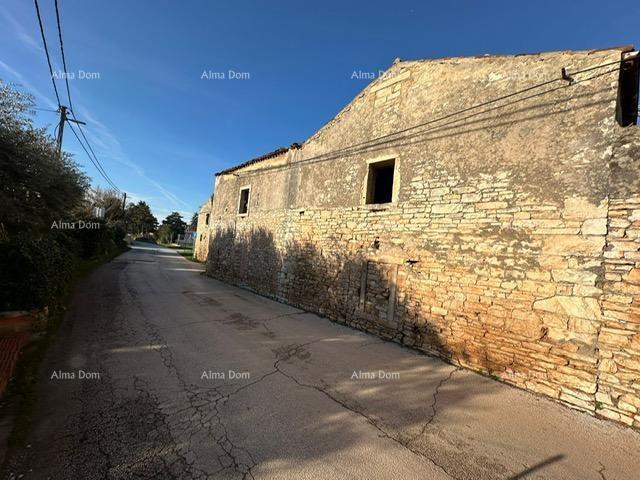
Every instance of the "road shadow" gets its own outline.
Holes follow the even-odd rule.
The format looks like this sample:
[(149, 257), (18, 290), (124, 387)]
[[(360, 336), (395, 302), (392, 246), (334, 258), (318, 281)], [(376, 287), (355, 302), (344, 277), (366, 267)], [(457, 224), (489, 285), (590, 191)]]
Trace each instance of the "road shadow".
[(544, 460), (530, 467), (515, 475), (509, 477), (508, 480), (520, 480), (528, 477), (535, 472), (539, 471), (552, 464), (561, 461), (566, 457), (563, 455), (555, 455)]
[[(421, 272), (413, 264), (377, 260), (375, 246), (362, 253), (348, 253), (336, 246), (319, 249), (309, 242), (288, 241), (285, 248), (277, 248), (271, 231), (262, 227), (239, 228), (230, 226), (213, 232), (206, 264), (208, 276), (325, 317), (339, 324), (358, 329), (403, 346), (456, 363), (471, 357), (478, 359), (478, 352), (466, 352), (464, 343), (452, 345), (443, 339), (450, 335), (442, 321), (430, 317), (412, 298), (406, 286)], [(475, 396), (488, 396), (504, 386), (488, 380), (483, 381), (481, 388), (460, 381), (450, 382), (456, 368), (424, 356), (403, 356), (387, 348), (376, 350), (376, 355), (366, 355), (366, 363), (343, 365), (335, 349), (350, 349), (348, 341), (338, 336), (305, 348), (303, 356), (287, 354), (295, 345), (273, 350), (283, 374), (296, 374), (295, 381), (322, 394), (359, 415), (407, 447), (428, 454), (429, 448), (422, 449), (423, 440), (430, 435), (438, 435), (435, 418), (448, 410), (483, 409), (485, 404), (473, 402)], [(510, 471), (498, 462), (485, 458), (474, 459), (473, 452), (461, 450), (452, 444), (452, 452), (446, 462), (451, 471), (473, 471), (478, 475), (497, 474), (496, 478), (506, 478)], [(357, 442), (357, 435), (344, 424), (321, 418), (314, 434), (328, 438), (317, 443), (342, 450)], [(379, 381), (356, 385), (351, 375), (361, 370), (397, 372), (404, 381)], [(491, 372), (504, 366), (488, 353), (478, 368)], [(306, 362), (321, 365), (325, 376), (321, 379), (304, 375)], [(265, 345), (277, 345), (282, 339), (264, 338)], [(393, 415), (380, 415), (380, 412), (393, 412)], [(338, 443), (329, 439), (341, 438)]]

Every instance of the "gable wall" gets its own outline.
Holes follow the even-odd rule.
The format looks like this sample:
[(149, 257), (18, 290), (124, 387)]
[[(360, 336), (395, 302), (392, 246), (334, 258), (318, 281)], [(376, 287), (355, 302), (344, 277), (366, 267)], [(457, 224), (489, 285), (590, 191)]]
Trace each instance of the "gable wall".
[[(355, 152), (330, 153), (559, 76), (561, 66), (571, 71), (620, 59), (620, 51), (599, 52), (397, 63), (386, 80), (373, 83), (331, 122), (304, 144), (301, 150), (288, 151), (274, 166), (264, 162), (219, 178), (205, 239), (197, 247), (210, 275), (325, 315), (332, 319), (433, 354), (595, 414), (640, 427), (640, 289), (638, 285), (640, 209), (640, 190), (637, 178), (640, 138), (635, 127), (623, 129), (614, 122), (618, 75), (605, 69), (577, 76), (575, 85), (558, 82), (517, 97), (518, 101), (499, 109), (488, 108), (430, 124), (399, 141)], [(368, 160), (396, 158), (397, 200), (384, 206), (363, 206)], [(250, 215), (236, 216), (239, 187), (251, 185)]]

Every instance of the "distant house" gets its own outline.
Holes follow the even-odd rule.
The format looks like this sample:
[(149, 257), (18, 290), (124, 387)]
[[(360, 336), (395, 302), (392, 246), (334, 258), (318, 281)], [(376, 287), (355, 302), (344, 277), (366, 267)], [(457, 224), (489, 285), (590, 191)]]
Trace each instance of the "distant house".
[(340, 322), (496, 376), (509, 383), (549, 396), (577, 408), (630, 425), (640, 426), (640, 132), (637, 127), (639, 54), (630, 47), (591, 51), (397, 61), (311, 138), (217, 173), (215, 193), (200, 209), (195, 246), (198, 258), (206, 260), (208, 275), (326, 316)]
[(192, 230), (187, 229), (184, 234), (178, 234), (176, 241), (177, 244), (183, 246), (190, 246), (194, 245), (197, 236), (197, 232)]

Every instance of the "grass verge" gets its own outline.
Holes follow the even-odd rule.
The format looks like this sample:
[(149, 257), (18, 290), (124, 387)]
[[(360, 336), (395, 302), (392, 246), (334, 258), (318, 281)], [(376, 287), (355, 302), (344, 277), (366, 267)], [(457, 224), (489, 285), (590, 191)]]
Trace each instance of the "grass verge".
[(177, 251), (180, 255), (189, 260), (194, 262), (198, 262), (198, 260), (194, 257), (194, 253), (193, 249), (178, 249)]
[(161, 244), (161, 246), (174, 250), (178, 253), (185, 258), (189, 260), (198, 263), (202, 263), (194, 257), (194, 252), (193, 247), (184, 247), (173, 245)]

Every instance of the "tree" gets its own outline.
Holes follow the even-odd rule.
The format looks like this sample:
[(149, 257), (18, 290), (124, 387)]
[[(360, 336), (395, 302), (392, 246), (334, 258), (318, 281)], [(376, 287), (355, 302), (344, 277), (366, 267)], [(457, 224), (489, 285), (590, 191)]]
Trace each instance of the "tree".
[(88, 186), (88, 179), (80, 170), (70, 155), (64, 152), (59, 155), (56, 143), (43, 129), (34, 129), (30, 116), (34, 105), (32, 96), (17, 91), (0, 80), (0, 236), (8, 237), (19, 232), (41, 235), (48, 231), (54, 221), (75, 221), (80, 212), (84, 196)]
[(171, 243), (176, 236), (184, 234), (187, 226), (179, 212), (173, 212), (165, 218), (162, 222), (163, 235), (164, 235), (166, 239), (167, 233), (169, 237), (169, 241), (165, 241), (161, 243)]
[(102, 209), (104, 213), (104, 220), (109, 224), (113, 224), (120, 223), (124, 220), (125, 214), (123, 210), (123, 200), (120, 194), (115, 189), (102, 189), (97, 187), (90, 190), (87, 194), (85, 200), (84, 212), (87, 217), (92, 217), (96, 215), (96, 209)]
[(157, 219), (153, 215), (147, 203), (143, 201), (139, 201), (136, 205), (132, 203), (127, 206), (125, 213), (125, 220), (127, 232), (137, 236), (141, 235), (144, 236), (155, 232), (158, 226)]
[(157, 238), (158, 242), (164, 244), (168, 244), (172, 243), (173, 239), (173, 233), (170, 226), (167, 224), (162, 224), (158, 229), (157, 234)]
[[(60, 227), (61, 224), (74, 225), (87, 218), (88, 179), (75, 163), (71, 155), (59, 152), (56, 142), (42, 129), (33, 128), (32, 120), (33, 100), (31, 96), (17, 91), (0, 80), (0, 310), (17, 310), (48, 307), (54, 312), (60, 313), (64, 295), (68, 289), (81, 259), (91, 259), (125, 248), (123, 230), (99, 221), (99, 227), (91, 228)], [(111, 196), (105, 193), (103, 200)]]
[(198, 216), (198, 212), (194, 213), (191, 219), (190, 225), (189, 226), (190, 230), (195, 231), (197, 230)]

